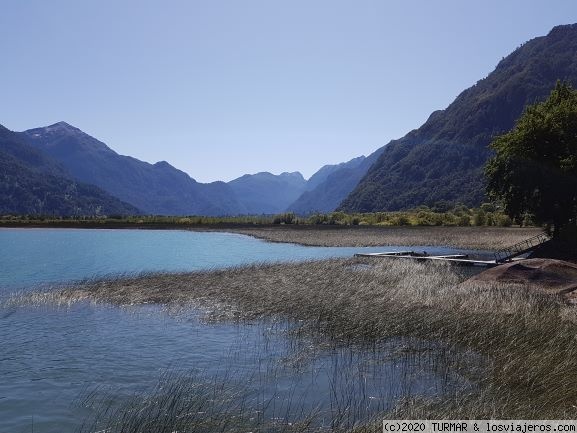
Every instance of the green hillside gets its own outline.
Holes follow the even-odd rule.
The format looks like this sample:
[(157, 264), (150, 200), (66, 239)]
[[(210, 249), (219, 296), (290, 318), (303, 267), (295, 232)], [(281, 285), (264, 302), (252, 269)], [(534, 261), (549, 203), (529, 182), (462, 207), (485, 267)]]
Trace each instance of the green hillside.
[(577, 24), (555, 27), (548, 35), (530, 40), (501, 61), (493, 72), (459, 95), (452, 104), (444, 110), (433, 112), (425, 124), (400, 139), (389, 143), (379, 158), (356, 187), (340, 205), (339, 210), (351, 212), (368, 212), (411, 208), (420, 205), (433, 205), (439, 202), (462, 203), (469, 206), (478, 206), (485, 198), (483, 167), (490, 154), (488, 146), (493, 137), (510, 130), (526, 105), (546, 99), (558, 79), (577, 85)]

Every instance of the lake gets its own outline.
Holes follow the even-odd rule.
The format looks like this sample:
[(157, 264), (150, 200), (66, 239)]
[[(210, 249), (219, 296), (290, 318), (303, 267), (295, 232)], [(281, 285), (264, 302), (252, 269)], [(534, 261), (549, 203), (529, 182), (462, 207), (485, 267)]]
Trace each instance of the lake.
[[(317, 349), (314, 341), (291, 336), (292, 323), (263, 321), (248, 324), (206, 323), (200, 313), (174, 314), (154, 306), (122, 308), (81, 303), (66, 307), (0, 306), (0, 432), (68, 433), (78, 431), (96, 412), (94, 401), (105, 397), (113, 405), (144, 398), (172, 377), (214, 384), (226, 381), (231, 389), (242, 387), (249, 409), (271, 418), (290, 418), (301, 412), (319, 411), (321, 424), (331, 426), (331, 413), (343, 398), (354, 396), (355, 419), (367, 419), (373, 414), (390, 406), (398, 396), (438, 394), (449, 386), (417, 356), (398, 358), (391, 355), (401, 342), (387, 342), (369, 347), (340, 347)], [(327, 248), (271, 243), (236, 234), (181, 231), (36, 229), (0, 229), (0, 295), (6, 297), (14, 291), (49, 290), (51, 286), (76, 280), (112, 275), (159, 271), (190, 271), (221, 268), (259, 262), (295, 261), (351, 256), (355, 253), (407, 249), (403, 247), (359, 248)], [(422, 246), (411, 248), (442, 254), (449, 250)]]

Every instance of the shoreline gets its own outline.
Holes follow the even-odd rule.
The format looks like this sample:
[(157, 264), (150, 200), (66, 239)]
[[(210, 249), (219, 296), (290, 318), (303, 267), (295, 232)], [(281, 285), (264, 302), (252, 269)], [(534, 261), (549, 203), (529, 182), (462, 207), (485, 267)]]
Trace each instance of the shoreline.
[(305, 246), (334, 247), (424, 246), (479, 250), (496, 250), (517, 243), (542, 232), (540, 228), (499, 227), (415, 226), (400, 227), (396, 226), (320, 226), (284, 226), (268, 227), (260, 226), (256, 227), (226, 229), (227, 232), (247, 235), (270, 242), (293, 243)]
[(298, 244), (304, 246), (331, 247), (365, 247), (388, 246), (429, 246), (479, 250), (496, 250), (524, 240), (542, 232), (541, 228), (531, 227), (478, 227), (440, 226), (350, 226), (328, 225), (265, 225), (243, 224), (204, 224), (200, 225), (155, 223), (106, 223), (62, 221), (58, 223), (0, 223), (0, 228), (37, 229), (102, 229), (117, 230), (121, 229), (144, 230), (171, 230), (205, 232), (225, 232), (245, 235), (270, 242)]

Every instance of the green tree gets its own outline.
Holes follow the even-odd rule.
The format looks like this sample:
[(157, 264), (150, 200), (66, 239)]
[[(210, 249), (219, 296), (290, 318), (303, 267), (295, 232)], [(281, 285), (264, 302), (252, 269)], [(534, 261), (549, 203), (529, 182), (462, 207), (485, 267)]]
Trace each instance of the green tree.
[(496, 138), (491, 144), (496, 153), (488, 162), (485, 168), (487, 179), (487, 191), (492, 198), (502, 201), (506, 215), (514, 219), (520, 219), (527, 213), (532, 214), (536, 223), (546, 225), (555, 237), (559, 237), (575, 224), (575, 218), (577, 214), (577, 92), (567, 83), (558, 82), (547, 100), (527, 107), (525, 111), (511, 131)]

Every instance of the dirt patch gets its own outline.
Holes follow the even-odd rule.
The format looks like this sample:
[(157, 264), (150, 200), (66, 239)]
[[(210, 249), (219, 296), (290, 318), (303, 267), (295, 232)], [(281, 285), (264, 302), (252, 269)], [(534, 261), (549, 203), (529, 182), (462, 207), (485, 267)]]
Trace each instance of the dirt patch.
[(504, 264), (487, 270), (469, 279), (470, 282), (503, 283), (507, 283), (520, 284), (553, 295), (559, 295), (568, 302), (575, 304), (577, 303), (577, 264), (561, 260), (542, 258), (533, 258)]

